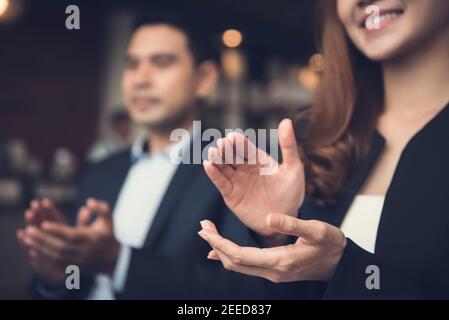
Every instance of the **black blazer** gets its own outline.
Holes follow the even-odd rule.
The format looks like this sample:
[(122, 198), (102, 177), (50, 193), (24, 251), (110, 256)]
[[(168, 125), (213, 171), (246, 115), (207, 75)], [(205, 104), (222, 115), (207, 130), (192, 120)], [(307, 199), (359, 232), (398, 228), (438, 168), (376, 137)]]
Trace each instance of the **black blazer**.
[[(333, 278), (322, 296), (328, 299), (343, 299), (348, 298), (361, 299), (406, 298), (449, 298), (449, 146), (447, 140), (449, 136), (449, 106), (447, 106), (412, 138), (403, 151), (387, 193), (378, 230), (374, 255), (362, 249), (349, 239), (347, 246)], [(339, 227), (354, 197), (359, 191), (384, 147), (385, 139), (376, 131), (372, 140), (370, 153), (353, 175), (344, 191), (334, 205), (321, 207), (307, 199), (300, 210), (301, 219), (319, 219)], [(366, 274), (366, 268), (371, 265), (378, 266), (380, 273), (380, 289), (368, 290), (365, 283), (370, 274)]]
[[(310, 284), (291, 284), (275, 285), (265, 280), (238, 274), (224, 270), (219, 263), (205, 259), (211, 247), (196, 234), (200, 229), (200, 221), (207, 218), (215, 222), (222, 233), (242, 245), (256, 245), (255, 240), (245, 226), (227, 209), (221, 196), (205, 173), (202, 164), (180, 164), (171, 181), (158, 209), (142, 249), (133, 249), (124, 291), (116, 294), (119, 299), (229, 299), (259, 299), (304, 298), (308, 292), (305, 288)], [(114, 209), (120, 191), (131, 166), (131, 153), (127, 150), (86, 168), (80, 180), (78, 207), (84, 204), (88, 196), (107, 201)], [(62, 288), (59, 298), (67, 299), (71, 298), (80, 299), (86, 297), (92, 288), (93, 276), (84, 276), (81, 269), (81, 289), (68, 291)], [(34, 290), (36, 298), (43, 298), (38, 290)]]

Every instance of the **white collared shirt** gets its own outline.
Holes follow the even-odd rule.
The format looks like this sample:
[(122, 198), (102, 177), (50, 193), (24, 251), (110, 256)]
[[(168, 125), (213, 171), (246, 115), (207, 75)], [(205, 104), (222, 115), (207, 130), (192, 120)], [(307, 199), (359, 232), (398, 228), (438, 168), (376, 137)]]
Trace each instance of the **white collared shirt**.
[(355, 242), (358, 246), (371, 253), (375, 253), (375, 249), (377, 234), (385, 199), (385, 196), (365, 195), (356, 195), (347, 213), (342, 222), (340, 228), (347, 238), (349, 238)]

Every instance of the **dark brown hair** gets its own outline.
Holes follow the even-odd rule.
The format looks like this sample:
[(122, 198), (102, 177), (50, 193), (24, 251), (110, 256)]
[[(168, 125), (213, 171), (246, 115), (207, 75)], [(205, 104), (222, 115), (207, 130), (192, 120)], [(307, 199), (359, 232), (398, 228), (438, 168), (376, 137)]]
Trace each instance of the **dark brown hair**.
[(321, 38), (321, 52), (324, 58), (324, 68), (320, 75), (320, 83), (315, 94), (314, 104), (304, 113), (300, 114), (299, 121), (305, 121), (306, 125), (300, 137), (300, 150), (305, 167), (306, 175), (307, 192), (308, 196), (322, 203), (332, 202), (341, 191), (354, 168), (367, 153), (370, 140), (374, 131), (377, 119), (382, 111), (384, 98), (382, 78), (380, 64), (369, 60), (356, 49), (348, 37), (338, 17), (336, 0), (323, 0), (319, 8), (322, 15)]

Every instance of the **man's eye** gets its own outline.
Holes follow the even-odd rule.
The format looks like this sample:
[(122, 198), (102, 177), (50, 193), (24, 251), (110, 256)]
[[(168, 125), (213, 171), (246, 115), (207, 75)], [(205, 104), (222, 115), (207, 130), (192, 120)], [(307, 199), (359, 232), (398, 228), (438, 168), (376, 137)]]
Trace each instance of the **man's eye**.
[(156, 57), (153, 59), (153, 63), (157, 66), (161, 68), (165, 68), (169, 66), (175, 62), (175, 57), (173, 56), (158, 56), (160, 57)]
[(138, 62), (134, 60), (125, 60), (125, 69), (127, 69), (132, 70), (137, 68), (138, 66)]

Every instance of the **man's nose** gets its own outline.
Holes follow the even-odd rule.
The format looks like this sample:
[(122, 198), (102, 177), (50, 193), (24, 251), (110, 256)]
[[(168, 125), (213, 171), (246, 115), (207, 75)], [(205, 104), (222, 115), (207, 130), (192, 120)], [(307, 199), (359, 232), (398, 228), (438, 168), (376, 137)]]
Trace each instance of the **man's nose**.
[(154, 72), (151, 67), (147, 66), (141, 66), (137, 71), (136, 69), (135, 78), (135, 85), (138, 86), (152, 86), (154, 81), (153, 79), (154, 77)]

